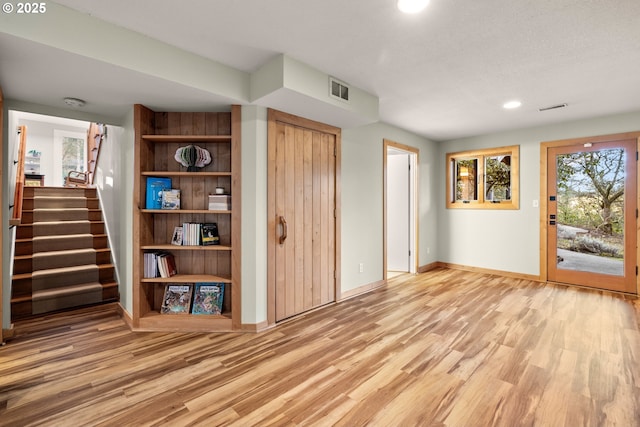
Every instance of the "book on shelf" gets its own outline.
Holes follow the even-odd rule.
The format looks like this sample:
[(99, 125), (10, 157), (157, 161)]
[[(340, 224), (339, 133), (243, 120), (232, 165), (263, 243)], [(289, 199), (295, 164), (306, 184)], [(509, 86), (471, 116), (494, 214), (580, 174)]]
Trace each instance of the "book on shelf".
[(193, 302), (191, 310), (192, 314), (218, 315), (222, 314), (223, 301), (224, 297), (224, 283), (196, 283), (193, 295)]
[(175, 227), (171, 239), (171, 243), (175, 245), (194, 246), (220, 245), (220, 238), (217, 223), (183, 223), (182, 226)]
[(212, 245), (220, 245), (220, 239), (218, 230), (217, 223), (205, 223), (201, 225), (201, 244), (205, 246)]
[(218, 210), (227, 211), (231, 210), (231, 195), (210, 194), (208, 197), (208, 210)]
[(200, 245), (200, 223), (183, 223), (183, 245), (191, 246), (195, 246)]
[(190, 310), (193, 288), (192, 284), (166, 284), (162, 304), (160, 311), (163, 314), (179, 314), (184, 313), (188, 314)]
[(180, 199), (181, 189), (164, 189), (161, 193), (161, 209), (169, 209), (171, 210), (180, 209)]
[(151, 252), (145, 252), (143, 257), (144, 269), (144, 278), (168, 278), (177, 274), (177, 269), (174, 256), (170, 252), (162, 251), (155, 251)]
[(161, 209), (162, 205), (162, 194), (163, 190), (170, 189), (172, 186), (171, 182), (171, 178), (163, 177), (147, 177), (146, 182), (146, 209)]

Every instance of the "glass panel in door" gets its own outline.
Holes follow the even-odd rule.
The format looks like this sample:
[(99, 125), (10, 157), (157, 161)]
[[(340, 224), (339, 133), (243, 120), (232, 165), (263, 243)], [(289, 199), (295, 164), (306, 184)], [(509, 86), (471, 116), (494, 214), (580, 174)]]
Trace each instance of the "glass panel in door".
[(553, 169), (549, 174), (549, 197), (548, 239), (550, 246), (548, 253), (549, 280), (635, 293), (635, 169), (635, 140), (629, 140), (553, 148), (549, 149), (548, 167)]

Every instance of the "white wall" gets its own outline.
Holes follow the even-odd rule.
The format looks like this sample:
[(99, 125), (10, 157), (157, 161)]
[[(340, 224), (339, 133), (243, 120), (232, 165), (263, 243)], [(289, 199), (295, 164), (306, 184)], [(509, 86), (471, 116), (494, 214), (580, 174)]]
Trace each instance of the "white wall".
[(70, 120), (64, 120), (69, 123), (41, 121), (47, 119), (43, 117), (39, 118), (24, 119), (24, 113), (16, 113), (18, 116), (18, 125), (25, 125), (27, 128), (27, 153), (31, 150), (36, 150), (41, 152), (40, 165), (40, 174), (45, 175), (45, 186), (61, 186), (63, 183), (61, 172), (61, 145), (56, 151), (54, 140), (56, 134), (62, 134), (85, 139), (89, 126), (89, 122)]
[(127, 265), (130, 261), (130, 251), (127, 253), (127, 246), (131, 247), (131, 239), (126, 227), (132, 211), (132, 197), (126, 197), (131, 193), (132, 183), (127, 182), (133, 175), (133, 168), (128, 169), (125, 154), (127, 145), (131, 145), (126, 130), (122, 127), (107, 125), (107, 136), (102, 143), (94, 180), (101, 202), (102, 212), (107, 232), (121, 298), (121, 306), (131, 308), (131, 280), (126, 280)]
[[(378, 123), (357, 128), (342, 130), (342, 242), (341, 254), (342, 272), (341, 276), (343, 292), (380, 281), (383, 277), (383, 139), (387, 139), (419, 149), (418, 160), (418, 213), (419, 235), (418, 249), (419, 253), (418, 263), (421, 267), (437, 261), (434, 250), (437, 242), (437, 211), (434, 201), (437, 195), (436, 176), (434, 167), (437, 163), (438, 152), (436, 143), (384, 123)], [(364, 263), (364, 271), (359, 273), (359, 263)]]
[(249, 324), (256, 324), (267, 320), (267, 108), (252, 106), (242, 106), (242, 126), (241, 130), (242, 144), (241, 186), (242, 190), (241, 204), (242, 208), (241, 231), (241, 259), (242, 271), (241, 275), (242, 289), (242, 323)]
[[(438, 187), (437, 196), (434, 200), (438, 207), (438, 227), (440, 233), (437, 252), (439, 261), (470, 266), (538, 276), (540, 267), (539, 258), (540, 242), (539, 208), (533, 208), (533, 201), (540, 198), (540, 142), (563, 139), (610, 134), (640, 130), (640, 112), (626, 114), (561, 123), (554, 125), (493, 134), (444, 142), (440, 144), (437, 165)], [(511, 145), (520, 145), (520, 209), (511, 211), (445, 209), (445, 153), (474, 149), (497, 147)]]
[[(434, 253), (427, 254), (426, 247), (436, 247), (436, 209), (430, 201), (436, 191), (433, 165), (436, 157), (436, 144), (423, 138), (382, 123), (342, 131), (341, 199), (342, 217), (341, 275), (343, 292), (380, 281), (384, 278), (382, 269), (383, 211), (382, 195), (383, 187), (383, 139), (387, 138), (419, 149), (419, 188), (420, 266), (436, 261)], [(265, 107), (243, 106), (242, 111), (242, 323), (254, 324), (266, 321), (267, 313), (267, 120)], [(359, 263), (364, 263), (364, 272), (359, 274)]]

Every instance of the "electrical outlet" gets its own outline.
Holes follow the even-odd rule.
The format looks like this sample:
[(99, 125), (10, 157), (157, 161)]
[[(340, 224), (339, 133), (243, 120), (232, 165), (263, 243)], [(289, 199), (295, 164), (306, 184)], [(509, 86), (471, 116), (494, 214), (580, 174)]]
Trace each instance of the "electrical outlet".
[(361, 263), (359, 265), (359, 272), (362, 273), (364, 272), (364, 265), (365, 264)]
[(430, 255), (430, 247), (427, 247), (426, 251), (428, 255), (429, 253)]

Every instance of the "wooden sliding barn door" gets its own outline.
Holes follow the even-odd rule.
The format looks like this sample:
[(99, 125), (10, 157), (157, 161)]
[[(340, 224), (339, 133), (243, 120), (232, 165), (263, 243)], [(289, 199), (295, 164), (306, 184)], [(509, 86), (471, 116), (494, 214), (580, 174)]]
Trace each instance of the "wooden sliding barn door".
[(337, 222), (337, 178), (340, 129), (275, 111), (269, 109), (269, 192), (268, 196), (269, 212), (269, 271), (268, 320), (271, 324), (332, 302), (336, 301), (338, 231)]

